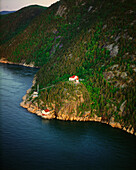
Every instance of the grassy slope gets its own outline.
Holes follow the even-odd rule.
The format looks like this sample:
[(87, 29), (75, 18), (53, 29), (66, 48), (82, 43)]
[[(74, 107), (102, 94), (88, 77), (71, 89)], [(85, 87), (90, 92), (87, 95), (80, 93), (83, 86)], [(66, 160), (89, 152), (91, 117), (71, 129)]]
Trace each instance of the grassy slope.
[[(20, 62), (24, 61), (28, 63), (35, 62), (35, 65), (43, 66), (37, 74), (37, 83), (40, 84), (40, 88), (52, 85), (53, 84), (57, 84), (61, 81), (66, 81), (70, 75), (75, 74), (84, 79), (83, 84), (87, 89), (90, 99), (80, 106), (80, 111), (84, 112), (89, 109), (91, 110), (91, 115), (95, 114), (103, 116), (108, 120), (113, 115), (117, 121), (122, 121), (127, 125), (132, 124), (134, 128), (136, 125), (135, 100), (136, 86), (135, 82), (136, 78), (135, 69), (136, 65), (135, 54), (136, 51), (135, 46), (135, 11), (134, 7), (135, 5), (134, 0), (131, 1), (131, 4), (128, 0), (124, 1), (115, 0), (113, 3), (109, 0), (101, 1), (91, 1), (87, 0), (82, 2), (81, 0), (74, 1), (72, 0), (68, 1), (64, 0), (59, 3), (53, 5), (34, 20), (19, 34), (8, 39), (4, 42), (5, 38), (3, 38), (1, 49), (2, 58), (4, 56), (15, 62)], [(58, 9), (59, 5), (61, 5), (63, 10), (65, 6), (66, 8), (62, 17), (55, 15)], [(46, 93), (49, 97), (55, 95), (57, 89), (51, 87)], [(109, 51), (108, 45), (112, 45), (112, 51)], [(41, 98), (44, 98), (45, 93), (42, 93)], [(90, 6), (94, 7), (89, 11)], [(124, 109), (122, 103), (125, 102)], [(59, 104), (60, 100), (56, 97)], [(63, 82), (61, 87), (63, 90)], [(108, 75), (113, 75), (109, 77)]]

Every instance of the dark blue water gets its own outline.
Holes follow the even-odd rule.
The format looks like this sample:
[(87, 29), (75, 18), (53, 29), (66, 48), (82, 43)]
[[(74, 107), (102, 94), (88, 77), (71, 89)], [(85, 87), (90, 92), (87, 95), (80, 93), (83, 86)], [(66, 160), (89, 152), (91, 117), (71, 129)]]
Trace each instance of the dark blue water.
[(136, 137), (126, 133), (118, 129), (114, 129), (106, 125), (94, 122), (69, 122), (54, 120), (43, 120), (39, 117), (27, 111), (19, 106), (22, 96), (25, 95), (26, 90), (31, 86), (34, 74), (36, 73), (37, 69), (5, 64), (0, 64), (0, 100), (1, 104), (0, 119), (0, 154), (2, 163), (0, 165), (4, 170), (75, 170), (107, 169), (136, 169)]

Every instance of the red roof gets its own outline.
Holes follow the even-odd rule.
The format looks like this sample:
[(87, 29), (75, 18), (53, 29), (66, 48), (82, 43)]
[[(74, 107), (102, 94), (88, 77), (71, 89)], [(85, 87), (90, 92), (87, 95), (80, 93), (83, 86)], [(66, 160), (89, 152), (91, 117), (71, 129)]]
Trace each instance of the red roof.
[(73, 77), (69, 77), (71, 78), (75, 78), (75, 75), (71, 76)]
[(47, 109), (43, 110), (46, 112), (49, 112), (49, 110)]
[[(71, 78), (75, 78), (76, 75), (71, 76), (73, 77), (69, 77)], [(77, 75), (77, 77), (78, 77), (78, 76)]]
[(42, 114), (42, 116), (47, 116), (47, 114)]

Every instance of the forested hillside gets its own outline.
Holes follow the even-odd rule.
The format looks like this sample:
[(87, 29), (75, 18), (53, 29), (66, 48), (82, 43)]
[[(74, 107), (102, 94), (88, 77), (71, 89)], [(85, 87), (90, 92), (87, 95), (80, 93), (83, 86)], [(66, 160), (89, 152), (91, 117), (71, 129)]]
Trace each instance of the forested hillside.
[[(56, 114), (63, 114), (62, 110), (67, 110), (66, 114), (70, 116), (73, 115), (83, 117), (87, 114), (88, 117), (101, 116), (103, 121), (109, 122), (113, 121), (118, 122), (125, 128), (134, 129), (133, 134), (136, 129), (136, 38), (136, 20), (135, 1), (121, 0), (109, 1), (111, 0), (61, 0), (45, 10), (46, 9), (40, 7), (34, 10), (34, 15), (30, 15), (29, 10), (33, 8), (28, 7), (20, 14), (21, 10), (6, 16), (1, 16), (2, 29), (1, 34), (1, 44), (0, 49), (1, 57), (13, 62), (32, 64), (41, 67), (36, 76), (36, 82), (33, 88), (34, 91), (39, 83), (40, 89), (39, 97), (33, 101), (38, 103), (39, 107), (45, 108), (48, 107), (55, 109)], [(68, 78), (72, 75), (77, 75), (80, 79), (80, 84), (78, 85), (68, 82)], [(15, 16), (19, 17), (12, 28), (10, 34), (10, 23), (8, 27), (6, 25)], [(19, 20), (22, 24), (21, 15), (23, 18), (24, 24), (20, 25)], [(26, 10), (28, 14), (25, 19)], [(51, 87), (43, 90), (42, 89), (47, 87)]]
[(33, 20), (35, 18), (43, 12), (47, 8), (36, 5), (31, 6), (25, 7), (19, 10), (18, 11), (11, 14), (4, 15), (0, 15), (0, 21), (1, 25), (0, 30), (0, 45), (1, 45), (12, 39), (16, 36), (23, 32), (31, 23)]

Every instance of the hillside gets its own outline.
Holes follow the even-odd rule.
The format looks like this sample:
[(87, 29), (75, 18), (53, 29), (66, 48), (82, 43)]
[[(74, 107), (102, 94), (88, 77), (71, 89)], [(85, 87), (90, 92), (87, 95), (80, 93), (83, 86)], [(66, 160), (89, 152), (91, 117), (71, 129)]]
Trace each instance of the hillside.
[(15, 37), (27, 28), (32, 21), (34, 19), (43, 12), (46, 8), (40, 6), (34, 5), (26, 7), (25, 7), (17, 11), (18, 12), (11, 13), (7, 15), (0, 15), (0, 21), (1, 25), (0, 30), (0, 45), (6, 43), (8, 41), (9, 41)]
[[(6, 28), (5, 23), (1, 21), (4, 36), (1, 39), (1, 44), (0, 48), (1, 58), (5, 58), (9, 61), (28, 64), (32, 63), (36, 66), (41, 67), (36, 76), (36, 82), (32, 89), (31, 93), (35, 90), (38, 83), (40, 87), (39, 97), (34, 100), (41, 108), (51, 108), (55, 109), (56, 114), (59, 118), (59, 113), (71, 116), (72, 115), (83, 117), (87, 114), (88, 117), (101, 117), (103, 122), (107, 122), (111, 124), (118, 121), (121, 125), (121, 127), (135, 134), (136, 128), (136, 47), (135, 43), (136, 41), (135, 28), (136, 23), (135, 16), (135, 2), (132, 0), (131, 3), (127, 0), (116, 0), (112, 2), (109, 0), (102, 1), (86, 0), (61, 0), (61, 1), (44, 10), (36, 17), (30, 23), (14, 36), (9, 36), (8, 28)], [(66, 83), (71, 75), (78, 75), (80, 79), (80, 85), (83, 87), (78, 89), (78, 84), (76, 87), (78, 92), (76, 92), (75, 85)], [(83, 102), (80, 102), (77, 93), (82, 94)], [(19, 11), (9, 15), (13, 18), (16, 13), (19, 14)], [(67, 110), (67, 112), (61, 112), (61, 110)], [(75, 104), (76, 102), (76, 107), (71, 107)], [(42, 89), (48, 87), (50, 88), (43, 90)], [(27, 7), (25, 10), (29, 10)], [(9, 18), (7, 15), (7, 21)]]

